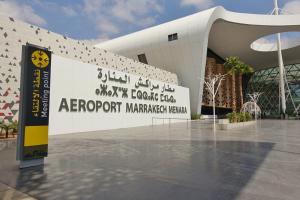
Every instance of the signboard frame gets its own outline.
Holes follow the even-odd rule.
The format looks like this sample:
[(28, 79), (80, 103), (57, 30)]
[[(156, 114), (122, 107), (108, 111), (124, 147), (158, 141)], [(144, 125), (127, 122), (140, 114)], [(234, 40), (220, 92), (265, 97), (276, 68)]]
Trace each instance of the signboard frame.
[(17, 160), (20, 160), (20, 168), (42, 165), (44, 162), (44, 157), (47, 157), (48, 153), (48, 133), (49, 117), (50, 95), (51, 62), (51, 53), (49, 49), (26, 43), (28, 44), (22, 46), (21, 80), (20, 89), (19, 127), (19, 135), (17, 143)]

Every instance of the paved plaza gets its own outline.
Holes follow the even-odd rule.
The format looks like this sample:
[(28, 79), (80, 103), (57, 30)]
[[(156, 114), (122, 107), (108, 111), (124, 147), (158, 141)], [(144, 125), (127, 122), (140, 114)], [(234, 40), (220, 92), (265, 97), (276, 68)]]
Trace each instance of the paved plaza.
[(211, 125), (196, 121), (191, 122), (188, 126), (184, 123), (160, 126), (135, 128), (51, 136), (49, 140), (49, 155), (46, 159), (44, 167), (19, 170), (17, 161), (15, 161), (16, 145), (14, 141), (0, 141), (0, 199), (62, 199), (145, 200), (229, 200), (233, 199), (244, 200), (260, 199), (265, 200), (298, 200), (300, 196), (300, 121), (286, 121), (266, 120), (257, 123), (259, 125), (237, 130), (212, 132)]

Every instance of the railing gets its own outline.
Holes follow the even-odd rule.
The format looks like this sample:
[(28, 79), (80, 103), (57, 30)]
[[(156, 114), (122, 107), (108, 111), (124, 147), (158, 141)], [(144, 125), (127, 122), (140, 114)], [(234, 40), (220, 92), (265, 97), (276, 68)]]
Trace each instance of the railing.
[(154, 119), (160, 119), (161, 120), (162, 118), (163, 122), (163, 126), (164, 124), (164, 120), (167, 119), (169, 123), (169, 128), (171, 124), (171, 122), (172, 119), (175, 120), (185, 120), (187, 123), (187, 129), (189, 127), (189, 123), (190, 119), (186, 118), (163, 118), (157, 117), (152, 117), (152, 125), (153, 127), (153, 123)]

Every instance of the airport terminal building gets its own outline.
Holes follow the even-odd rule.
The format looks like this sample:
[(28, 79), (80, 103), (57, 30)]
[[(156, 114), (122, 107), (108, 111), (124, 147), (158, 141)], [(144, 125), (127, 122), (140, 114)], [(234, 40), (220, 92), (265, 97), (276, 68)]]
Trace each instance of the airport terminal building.
[[(282, 32), (299, 31), (300, 27), (299, 15), (282, 15), (278, 16), (270, 15), (245, 14), (232, 12), (226, 10), (222, 7), (216, 7), (205, 11), (134, 33), (99, 44), (95, 46), (133, 59), (138, 60), (171, 72), (177, 74), (179, 84), (190, 88), (191, 102), (191, 109), (192, 113), (200, 113), (207, 114), (211, 113), (212, 101), (204, 87), (204, 77), (210, 74), (226, 73), (222, 65), (226, 57), (233, 56), (237, 56), (246, 63), (253, 67), (255, 71), (278, 66), (278, 58), (276, 45), (259, 43), (258, 39), (262, 37)], [(236, 89), (232, 90), (232, 86), (231, 82), (234, 77), (227, 77), (224, 82), (217, 97), (216, 102), (219, 112), (222, 113), (232, 109), (232, 101), (237, 101), (237, 111), (241, 107), (238, 93), (240, 87), (236, 84)], [(300, 41), (293, 41), (293, 44), (283, 44), (283, 57), (285, 65), (296, 64), (300, 62), (299, 51)], [(274, 112), (278, 112), (278, 98), (278, 91), (278, 84), (276, 82), (277, 88), (272, 95), (274, 97), (272, 101), (276, 106), (268, 107), (268, 112), (275, 108)], [(299, 79), (295, 78), (298, 80), (293, 79), (293, 83), (297, 85), (291, 88), (296, 92), (292, 92), (299, 101), (299, 83)], [(245, 77), (244, 90), (247, 89), (249, 77)], [(246, 91), (254, 91), (251, 84), (251, 88)], [(261, 88), (256, 92), (263, 92)], [(261, 100), (266, 100), (267, 96)]]
[[(272, 75), (273, 83), (270, 79), (270, 67), (276, 67), (278, 62), (276, 48), (256, 42), (259, 38), (276, 33), (294, 31), (300, 31), (300, 15), (292, 15), (275, 16), (235, 13), (226, 10), (222, 7), (216, 7), (195, 14), (118, 38), (95, 45), (69, 38), (29, 24), (24, 23), (10, 17), (0, 16), (0, 42), (1, 46), (0, 59), (0, 119), (11, 120), (18, 120), (19, 108), (22, 45), (28, 43), (44, 47), (51, 51), (53, 55), (62, 57), (71, 60), (67, 61), (60, 58), (61, 63), (73, 63), (76, 67), (79, 62), (98, 67), (98, 72), (103, 69), (106, 74), (120, 72), (123, 78), (132, 75), (134, 83), (127, 83), (132, 87), (131, 92), (136, 94), (134, 90), (146, 86), (150, 88), (147, 95), (151, 96), (150, 90), (156, 89), (156, 85), (160, 85), (161, 92), (177, 93), (166, 96), (159, 94), (159, 98), (168, 99), (172, 97), (177, 100), (170, 108), (166, 101), (165, 107), (158, 105), (146, 105), (135, 109), (154, 108), (184, 110), (181, 112), (169, 113), (169, 115), (154, 113), (157, 117), (189, 118), (192, 113), (211, 114), (212, 100), (204, 86), (204, 78), (212, 74), (225, 74), (224, 59), (230, 56), (238, 56), (246, 63), (252, 66), (256, 71), (252, 77), (243, 77), (243, 92), (261, 91), (264, 85), (268, 84), (273, 87), (272, 93), (261, 99), (265, 102), (261, 107), (271, 113), (276, 113), (276, 107), (274, 101), (278, 101), (278, 89), (275, 91), (278, 72)], [(237, 110), (242, 106), (238, 95), (241, 88), (238, 84), (232, 84), (238, 77), (226, 76), (217, 95), (216, 104), (218, 113), (222, 114), (231, 111), (235, 105)], [(300, 97), (299, 80), (300, 48), (296, 42), (291, 46), (283, 46), (284, 62), (287, 66), (293, 84), (292, 93), (296, 98)], [(136, 124), (132, 122), (130, 126), (151, 124), (151, 117)], [(109, 115), (110, 120), (129, 116), (125, 115)], [(125, 102), (129, 105), (128, 109), (135, 110), (134, 105), (130, 108), (131, 103)], [(116, 75), (111, 80), (118, 82)], [(272, 102), (268, 99), (269, 95), (273, 98)], [(87, 73), (81, 76), (89, 76), (90, 71)], [(116, 128), (127, 127), (123, 124)], [(120, 78), (119, 84), (125, 79)], [(59, 88), (59, 84), (56, 84), (55, 88)], [(140, 118), (139, 113), (136, 117)]]

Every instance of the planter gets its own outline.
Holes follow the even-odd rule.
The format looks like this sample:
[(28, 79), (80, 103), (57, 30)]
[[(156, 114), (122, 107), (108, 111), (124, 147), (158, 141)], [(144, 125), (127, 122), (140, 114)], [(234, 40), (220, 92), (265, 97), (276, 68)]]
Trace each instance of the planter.
[(227, 119), (223, 119), (218, 121), (220, 122), (217, 124), (217, 128), (220, 130), (229, 130), (233, 129), (246, 127), (256, 125), (257, 123), (257, 121), (240, 122), (238, 123), (229, 123), (229, 120)]

